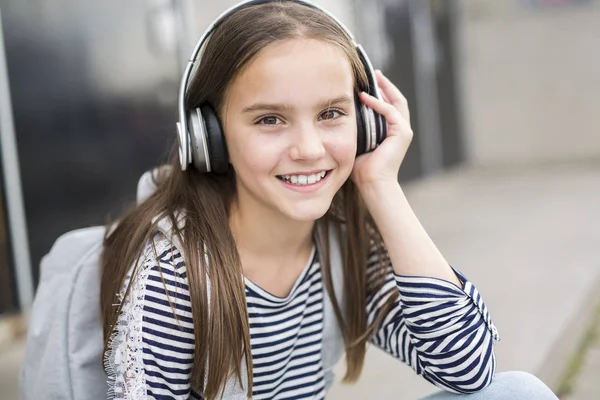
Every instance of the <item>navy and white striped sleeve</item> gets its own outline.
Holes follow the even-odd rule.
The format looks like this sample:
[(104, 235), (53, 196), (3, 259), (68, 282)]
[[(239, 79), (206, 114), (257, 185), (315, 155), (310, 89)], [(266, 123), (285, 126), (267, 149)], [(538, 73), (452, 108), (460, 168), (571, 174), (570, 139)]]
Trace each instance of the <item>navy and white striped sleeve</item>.
[(378, 292), (368, 298), (367, 310), (369, 325), (373, 322), (390, 295), (396, 291), (399, 295), (372, 338), (371, 342), (393, 356), (409, 365), (419, 375), (440, 388), (457, 393), (473, 393), (487, 387), (491, 382), (495, 372), (496, 363), (493, 346), (493, 340), (499, 340), (499, 336), (486, 307), (475, 286), (459, 272), (454, 270), (464, 288), (441, 279), (426, 277), (401, 276), (394, 274), (387, 256), (382, 264), (372, 250), (369, 258), (367, 275), (381, 268), (387, 268), (385, 283)]
[(156, 252), (148, 245), (143, 255), (144, 259), (131, 283), (131, 291), (127, 299), (123, 299), (123, 305), (111, 346), (114, 376), (112, 392), (113, 398), (134, 399), (182, 399), (195, 398), (196, 394), (191, 390), (190, 381), (194, 349), (194, 335), (190, 299), (185, 268), (181, 255), (177, 249), (173, 248), (167, 239), (155, 243)]

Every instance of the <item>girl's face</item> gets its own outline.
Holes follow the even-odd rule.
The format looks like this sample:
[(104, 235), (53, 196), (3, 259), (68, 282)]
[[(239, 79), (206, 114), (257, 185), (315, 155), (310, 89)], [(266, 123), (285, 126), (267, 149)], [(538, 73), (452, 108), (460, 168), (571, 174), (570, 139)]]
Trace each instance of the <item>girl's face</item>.
[(241, 208), (253, 207), (277, 213), (297, 221), (313, 221), (324, 215), (330, 207), (333, 197), (352, 172), (356, 151), (357, 131), (354, 101), (354, 81), (350, 62), (342, 50), (326, 42), (313, 39), (290, 39), (271, 44), (264, 49), (247, 65), (230, 85), (225, 100), (222, 120), (231, 163), (236, 171), (238, 199)]

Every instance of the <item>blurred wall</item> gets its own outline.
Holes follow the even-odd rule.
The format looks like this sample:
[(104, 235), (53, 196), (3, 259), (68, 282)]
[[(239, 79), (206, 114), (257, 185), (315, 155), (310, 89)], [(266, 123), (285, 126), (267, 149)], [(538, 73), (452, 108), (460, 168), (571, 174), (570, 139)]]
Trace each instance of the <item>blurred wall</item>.
[(469, 158), (473, 163), (485, 166), (516, 163), (539, 163), (600, 158), (600, 5), (600, 1), (552, 1), (563, 5), (547, 6), (551, 1), (483, 0), (461, 0), (462, 81), (468, 131), (467, 140)]
[[(159, 0), (98, 1), (87, 0), (0, 0), (8, 74), (10, 85), (15, 134), (31, 258), (34, 286), (39, 277), (39, 262), (59, 235), (76, 228), (106, 223), (108, 215), (113, 219), (132, 204), (139, 175), (163, 159), (175, 138), (176, 97), (180, 71), (175, 55), (176, 44), (167, 40), (169, 31), (155, 11)], [(12, 270), (29, 267), (21, 262), (2, 266), (0, 253), (0, 276), (13, 275)], [(0, 306), (0, 312), (15, 308), (4, 301)], [(161, 0), (165, 14), (169, 11), (168, 4)], [(13, 243), (8, 228), (7, 243)], [(5, 194), (14, 188), (6, 186)]]

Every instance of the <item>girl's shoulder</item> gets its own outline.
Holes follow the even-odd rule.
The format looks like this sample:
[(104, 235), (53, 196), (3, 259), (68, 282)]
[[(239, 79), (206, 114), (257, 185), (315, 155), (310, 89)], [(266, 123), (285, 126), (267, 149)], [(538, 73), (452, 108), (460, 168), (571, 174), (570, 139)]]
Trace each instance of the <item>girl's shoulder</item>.
[(121, 297), (125, 294), (127, 287), (131, 284), (139, 290), (142, 290), (152, 283), (148, 281), (159, 280), (166, 283), (173, 283), (180, 287), (187, 287), (187, 277), (185, 265), (182, 254), (178, 245), (178, 241), (170, 237), (163, 231), (157, 230), (150, 239), (146, 242), (142, 251), (135, 263), (131, 265), (121, 290)]
[(182, 253), (179, 247), (179, 242), (173, 238), (168, 236), (163, 231), (156, 231), (150, 240), (146, 243), (143, 251), (141, 255), (141, 262), (146, 265), (157, 264), (164, 268), (177, 270), (184, 266), (183, 263)]

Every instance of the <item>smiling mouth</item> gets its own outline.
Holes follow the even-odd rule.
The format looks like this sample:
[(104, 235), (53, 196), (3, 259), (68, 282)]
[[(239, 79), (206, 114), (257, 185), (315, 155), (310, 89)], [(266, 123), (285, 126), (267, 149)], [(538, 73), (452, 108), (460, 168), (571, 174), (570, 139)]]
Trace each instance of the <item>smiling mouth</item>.
[(280, 180), (293, 185), (302, 186), (306, 186), (314, 184), (320, 181), (329, 175), (332, 170), (326, 170), (310, 175), (277, 175), (277, 178)]

